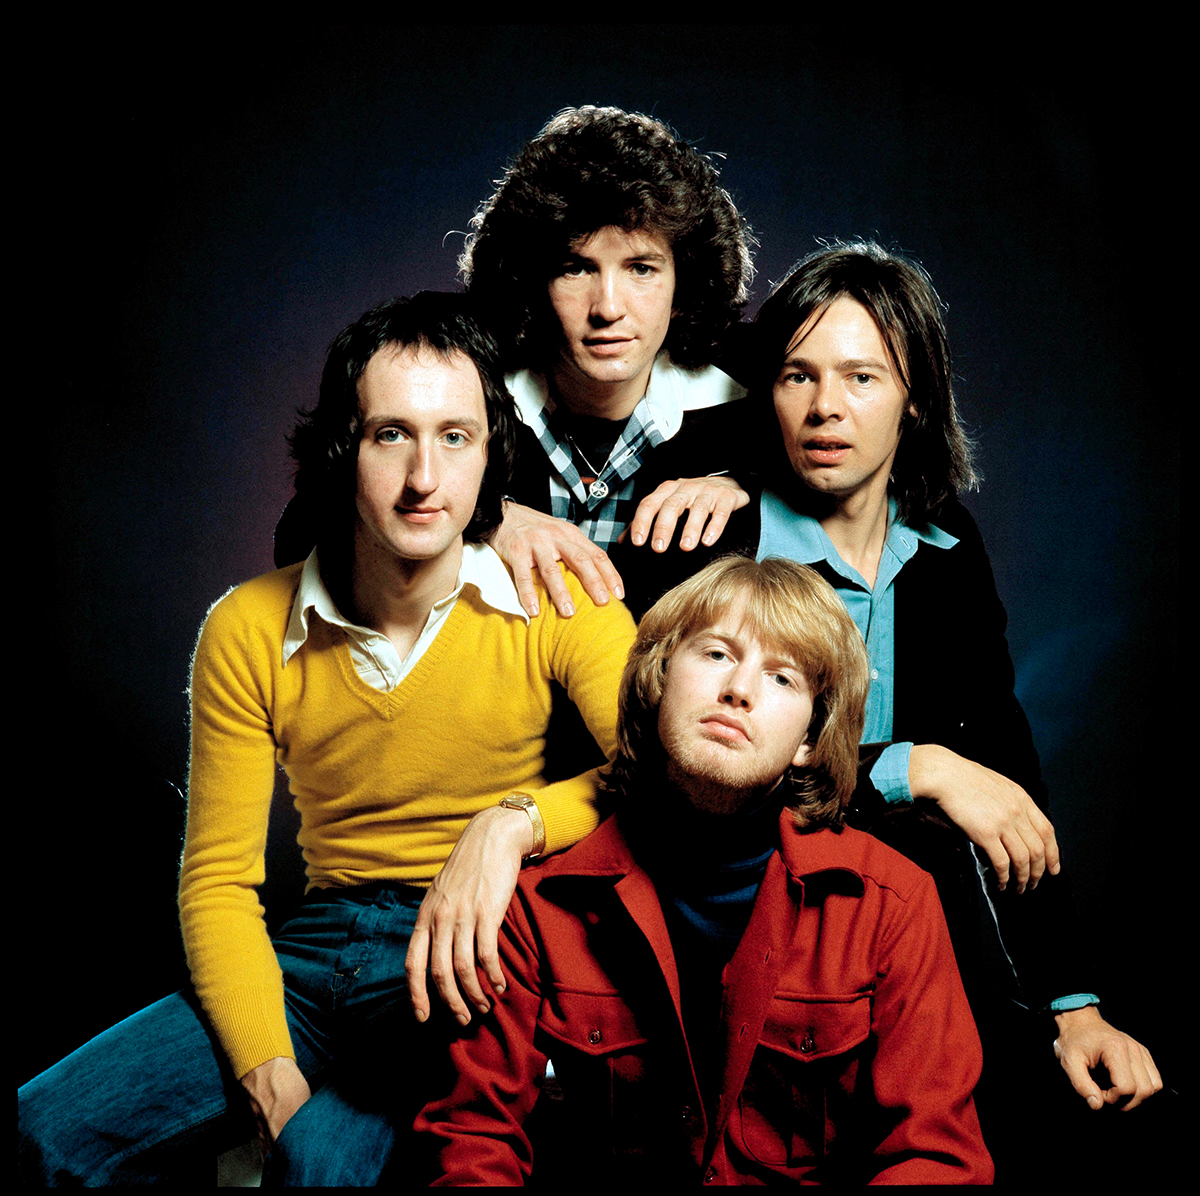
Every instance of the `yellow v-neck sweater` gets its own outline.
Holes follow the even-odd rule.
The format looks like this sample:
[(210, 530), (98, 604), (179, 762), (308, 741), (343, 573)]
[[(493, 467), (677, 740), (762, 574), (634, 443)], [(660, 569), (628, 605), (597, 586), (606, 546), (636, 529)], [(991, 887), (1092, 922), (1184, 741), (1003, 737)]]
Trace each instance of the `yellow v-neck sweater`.
[(302, 568), (299, 564), (242, 584), (214, 605), (202, 629), (193, 662), (191, 686), (192, 734), (187, 829), (179, 887), (182, 931), (195, 990), (238, 1076), (274, 1056), (294, 1057), (284, 1011), (282, 979), (255, 890), (264, 878), (264, 852), (276, 764), (284, 767), (303, 824), (299, 836), (310, 887), (352, 886), (382, 880), (427, 886), (442, 867), (469, 819), (515, 789), (535, 793), (546, 825), (547, 852), (569, 846), (595, 827), (595, 772), (547, 786), (541, 776), (553, 679), (564, 687), (606, 755), (614, 751), (618, 683), (636, 629), (621, 603), (595, 607), (571, 573), (565, 573), (577, 613), (563, 620), (542, 592), (541, 614), (529, 623), (484, 604), (474, 587), (465, 586), (445, 624), (411, 673), (389, 694), (372, 689), (356, 674), (343, 633), (314, 616), (306, 642), (283, 668), (282, 647)]

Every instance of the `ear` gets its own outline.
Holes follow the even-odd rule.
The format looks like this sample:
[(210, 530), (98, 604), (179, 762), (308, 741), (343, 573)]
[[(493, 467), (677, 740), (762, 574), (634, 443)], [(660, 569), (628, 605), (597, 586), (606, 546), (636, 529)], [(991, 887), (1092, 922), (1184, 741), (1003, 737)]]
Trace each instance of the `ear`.
[(811, 753), (812, 745), (806, 742), (800, 744), (791, 762), (792, 766), (796, 767), (800, 767), (806, 764)]
[(919, 418), (919, 411), (911, 401), (908, 404), (906, 414), (914, 420)]

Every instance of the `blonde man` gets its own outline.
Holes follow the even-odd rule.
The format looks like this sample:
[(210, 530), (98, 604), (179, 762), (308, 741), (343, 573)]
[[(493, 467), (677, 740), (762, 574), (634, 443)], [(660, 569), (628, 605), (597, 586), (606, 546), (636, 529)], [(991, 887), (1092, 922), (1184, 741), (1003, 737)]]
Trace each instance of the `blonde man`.
[(571, 851), (523, 875), (502, 931), (500, 952), (511, 983), (476, 1035), (453, 1048), (458, 1080), (449, 1098), (427, 1106), (416, 1124), (436, 1137), (443, 1184), (520, 1183), (536, 1165), (524, 1127), (550, 1053), (578, 1134), (570, 1148), (582, 1174), (668, 1182), (990, 1182), (993, 1172), (971, 1099), (982, 1056), (933, 884), (927, 875), (875, 839), (843, 826), (842, 808), (854, 788), (867, 682), (866, 656), (859, 634), (831, 587), (809, 568), (783, 561), (725, 558), (663, 597), (644, 618), (622, 680), (617, 758), (608, 783), (618, 812)]

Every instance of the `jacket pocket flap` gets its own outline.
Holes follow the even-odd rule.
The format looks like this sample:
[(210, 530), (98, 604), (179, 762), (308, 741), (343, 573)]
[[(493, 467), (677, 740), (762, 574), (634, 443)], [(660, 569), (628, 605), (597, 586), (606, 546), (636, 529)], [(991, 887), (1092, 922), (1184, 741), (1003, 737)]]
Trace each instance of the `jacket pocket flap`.
[(871, 1028), (871, 993), (844, 995), (775, 994), (770, 1006), (761, 1036), (762, 1045), (802, 1061), (813, 1061), (848, 1052), (866, 1040)]
[(585, 1053), (597, 1056), (628, 1049), (646, 1042), (648, 1037), (639, 1029), (633, 1012), (618, 994), (573, 991), (558, 989), (548, 994), (542, 1003), (538, 1019), (539, 1027), (554, 1038)]

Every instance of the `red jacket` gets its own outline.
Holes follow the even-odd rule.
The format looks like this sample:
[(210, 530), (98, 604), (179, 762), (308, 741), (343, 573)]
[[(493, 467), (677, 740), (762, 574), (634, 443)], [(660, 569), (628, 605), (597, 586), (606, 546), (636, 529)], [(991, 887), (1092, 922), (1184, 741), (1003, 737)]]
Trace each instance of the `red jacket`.
[(534, 1165), (522, 1126), (536, 1099), (549, 1055), (579, 1134), (576, 1153), (581, 1174), (593, 1178), (734, 1184), (794, 1180), (811, 1182), (988, 1183), (994, 1176), (971, 1096), (981, 1070), (981, 1051), (933, 884), (915, 865), (866, 834), (851, 829), (799, 834), (786, 813), (781, 820), (782, 847), (770, 860), (747, 928), (723, 976), (721, 1085), (715, 1107), (703, 1107), (681, 1018), (678, 977), (664, 917), (651, 880), (634, 860), (614, 817), (567, 852), (523, 873), (501, 934), (501, 960), (510, 984), (493, 1011), (453, 1047), (458, 1080), (450, 1098), (427, 1105), (416, 1127), (438, 1136), (443, 1184), (520, 1184)]

